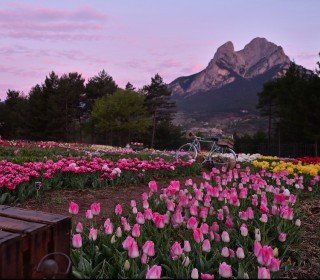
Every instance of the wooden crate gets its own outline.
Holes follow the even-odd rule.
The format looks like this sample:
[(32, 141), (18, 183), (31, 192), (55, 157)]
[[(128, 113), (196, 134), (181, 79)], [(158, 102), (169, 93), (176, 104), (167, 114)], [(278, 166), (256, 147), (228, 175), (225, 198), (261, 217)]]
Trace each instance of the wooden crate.
[(22, 270), (16, 268), (22, 267), (22, 254), (20, 254), (22, 248), (22, 244), (21, 235), (9, 232), (4, 231), (0, 231), (0, 279), (11, 279), (22, 278)]
[[(22, 264), (21, 269), (23, 278), (42, 278), (42, 275), (36, 272), (37, 267), (41, 259), (47, 254), (55, 252), (60, 252), (70, 256), (70, 239), (71, 221), (70, 217), (42, 212), (23, 209), (4, 205), (0, 205), (0, 230), (4, 230), (8, 232), (19, 234), (21, 237), (22, 246), (19, 254), (22, 255)], [(63, 269), (67, 267), (67, 262), (58, 265)]]

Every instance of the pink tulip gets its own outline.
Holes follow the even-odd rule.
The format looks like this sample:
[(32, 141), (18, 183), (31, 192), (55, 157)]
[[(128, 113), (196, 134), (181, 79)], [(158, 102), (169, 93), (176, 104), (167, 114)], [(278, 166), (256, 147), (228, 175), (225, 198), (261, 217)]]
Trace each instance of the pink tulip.
[(136, 218), (137, 223), (140, 224), (144, 224), (145, 223), (145, 219), (144, 215), (140, 212), (138, 212)]
[(241, 220), (247, 221), (248, 219), (248, 213), (245, 211), (240, 211), (239, 214), (240, 219), (243, 219)]
[(128, 250), (128, 249), (131, 245), (134, 240), (134, 238), (129, 235), (129, 236), (126, 237), (126, 238), (122, 243), (123, 248), (126, 250)]
[(279, 213), (279, 208), (275, 205), (273, 205), (272, 208), (271, 213), (272, 211), (272, 215), (278, 215)]
[(198, 225), (198, 221), (196, 217), (190, 217), (188, 221), (187, 222), (187, 228), (190, 229), (196, 229)]
[(244, 251), (243, 248), (239, 247), (238, 247), (236, 251), (236, 254), (239, 259), (244, 259), (245, 257)]
[(286, 238), (287, 234), (282, 232), (282, 233), (279, 234), (279, 241), (281, 242), (285, 242), (286, 240)]
[(267, 214), (262, 214), (261, 218), (260, 219), (261, 222), (263, 223), (267, 223), (268, 219), (268, 218)]
[(141, 263), (144, 264), (148, 263), (148, 256), (147, 255), (143, 253), (141, 259)]
[(191, 279), (198, 279), (199, 277), (199, 273), (197, 268), (193, 268), (192, 272), (191, 273)]
[(204, 223), (202, 224), (201, 224), (200, 228), (203, 234), (208, 234), (209, 232), (209, 228), (208, 224)]
[(131, 208), (132, 207), (136, 207), (137, 205), (135, 200), (131, 200), (130, 203)]
[(175, 242), (172, 246), (170, 250), (170, 254), (173, 260), (175, 260), (179, 258), (183, 253), (183, 250), (180, 243), (179, 242)]
[(105, 232), (107, 235), (111, 235), (113, 232), (113, 225), (109, 218), (104, 222), (104, 226)]
[(100, 203), (93, 203), (90, 208), (93, 215), (99, 215), (100, 213)]
[(138, 245), (136, 241), (133, 237), (129, 236), (123, 241), (123, 243), (122, 244), (124, 249), (128, 250), (128, 256), (131, 258), (135, 258), (139, 256), (139, 250)]
[(86, 211), (86, 218), (89, 219), (93, 219), (93, 215), (91, 210), (90, 209)]
[(153, 214), (151, 209), (149, 208), (147, 209), (145, 209), (144, 213), (145, 219), (150, 220), (154, 219), (153, 218)]
[(79, 210), (79, 205), (76, 203), (72, 201), (69, 203), (69, 213), (74, 215), (78, 214)]
[(153, 241), (148, 240), (148, 242), (147, 240), (143, 246), (143, 253), (147, 255), (148, 256), (153, 257), (155, 254), (155, 246)]
[(149, 202), (147, 200), (143, 200), (143, 207), (144, 209), (148, 209), (149, 207)]
[(168, 221), (168, 216), (166, 215), (162, 215), (156, 212), (154, 213), (153, 214), (153, 221), (158, 229), (159, 227), (160, 229), (165, 227), (165, 225)]
[(254, 219), (254, 212), (251, 207), (248, 207), (246, 211), (248, 215), (248, 219)]
[(149, 197), (148, 193), (144, 192), (142, 195), (142, 199), (143, 201), (147, 201)]
[(138, 243), (134, 240), (128, 250), (128, 254), (129, 258), (133, 258), (131, 259), (139, 257), (139, 250)]
[(234, 250), (233, 249), (229, 249), (229, 252), (230, 258), (235, 258), (236, 254)]
[(207, 274), (201, 273), (201, 279), (214, 279), (214, 275), (210, 274)]
[(74, 236), (73, 234), (72, 243), (72, 244), (74, 248), (81, 248), (82, 246), (82, 239), (81, 234), (75, 234)]
[(273, 257), (273, 249), (269, 246), (263, 246), (261, 247), (260, 243), (256, 242), (255, 241), (255, 245), (254, 252), (256, 256), (259, 263), (260, 264), (268, 267), (270, 264)]
[(221, 255), (224, 257), (229, 257), (230, 255), (229, 248), (225, 247), (223, 247), (221, 251)]
[(231, 278), (232, 276), (232, 270), (231, 265), (229, 265), (224, 262), (222, 263), (220, 263), (219, 268), (219, 275), (223, 277), (224, 278)]
[(279, 271), (280, 268), (281, 260), (280, 260), (276, 258), (272, 258), (271, 262), (269, 267), (270, 271), (274, 272)]
[(221, 241), (221, 237), (220, 234), (216, 233), (214, 233), (214, 239), (216, 242), (220, 242)]
[(214, 233), (215, 232), (219, 232), (220, 228), (219, 224), (217, 222), (213, 222), (212, 226), (211, 227)]
[(240, 228), (241, 234), (241, 235), (246, 237), (248, 234), (248, 229), (246, 225), (247, 224), (242, 224)]
[(184, 243), (184, 248), (183, 248), (185, 252), (190, 252), (191, 250), (191, 246), (189, 241), (185, 240)]
[(148, 268), (146, 275), (146, 279), (160, 279), (161, 277), (162, 268), (161, 266), (153, 265), (150, 269)]
[(175, 208), (175, 204), (172, 200), (168, 200), (166, 204), (167, 204), (167, 210), (173, 212)]
[(76, 227), (76, 232), (78, 233), (82, 233), (83, 231), (83, 224), (80, 222), (79, 221)]
[(89, 234), (89, 240), (95, 241), (97, 238), (98, 234), (98, 230), (94, 228), (91, 228)]
[(192, 179), (187, 179), (185, 182), (185, 186), (192, 186), (193, 184), (193, 183)]
[(294, 215), (294, 213), (293, 208), (292, 208), (288, 206), (281, 206), (280, 209), (280, 215), (283, 219), (292, 220)]
[(140, 225), (139, 224), (135, 224), (132, 229), (132, 236), (135, 237), (139, 237), (140, 235)]
[(149, 188), (151, 192), (157, 192), (158, 190), (157, 182), (155, 181), (150, 181), (149, 184)]
[(193, 230), (193, 234), (194, 240), (198, 243), (202, 242), (204, 239), (202, 232), (200, 228), (195, 229)]
[(202, 247), (202, 251), (206, 252), (210, 252), (211, 250), (211, 244), (209, 240), (207, 239), (206, 238), (203, 242)]
[(179, 211), (177, 210), (173, 215), (172, 219), (172, 223), (176, 225), (178, 225), (182, 223), (183, 223), (184, 219), (182, 215), (181, 211)]
[(231, 217), (228, 216), (225, 223), (227, 227), (231, 229), (232, 228), (234, 228), (234, 223)]
[(123, 210), (121, 204), (117, 204), (115, 208), (115, 214), (118, 215), (122, 215)]
[(262, 247), (260, 243), (260, 242), (255, 241), (254, 244), (254, 253), (256, 257), (260, 254), (260, 249), (261, 251)]
[(218, 220), (223, 221), (224, 220), (224, 216), (222, 211), (219, 210), (217, 216)]
[(267, 268), (263, 267), (258, 267), (258, 279), (271, 279), (270, 272)]
[(222, 241), (227, 243), (230, 242), (230, 238), (228, 232), (224, 231), (223, 231), (221, 235), (221, 237)]

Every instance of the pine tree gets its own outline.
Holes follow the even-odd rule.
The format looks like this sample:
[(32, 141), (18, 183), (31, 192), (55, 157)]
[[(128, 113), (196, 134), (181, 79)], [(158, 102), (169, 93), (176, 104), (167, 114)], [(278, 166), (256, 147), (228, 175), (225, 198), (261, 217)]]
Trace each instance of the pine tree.
[(151, 80), (151, 84), (143, 87), (143, 91), (145, 92), (146, 96), (146, 104), (152, 117), (152, 126), (151, 145), (152, 149), (154, 147), (154, 143), (157, 127), (161, 123), (165, 123), (170, 124), (172, 117), (173, 111), (174, 113), (175, 103), (171, 99), (171, 92), (168, 88), (159, 74), (156, 74)]
[(135, 91), (135, 87), (129, 82), (128, 82), (125, 87), (125, 90)]

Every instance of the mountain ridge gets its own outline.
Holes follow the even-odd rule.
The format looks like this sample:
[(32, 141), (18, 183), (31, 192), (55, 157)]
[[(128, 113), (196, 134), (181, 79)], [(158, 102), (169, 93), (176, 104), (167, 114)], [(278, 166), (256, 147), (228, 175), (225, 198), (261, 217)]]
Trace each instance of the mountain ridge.
[(237, 79), (242, 78), (249, 80), (264, 74), (269, 70), (279, 65), (279, 71), (275, 73), (275, 77), (283, 75), (290, 63), (290, 59), (284, 52), (282, 47), (270, 42), (264, 38), (257, 37), (252, 40), (241, 50), (235, 51), (233, 43), (229, 41), (220, 46), (208, 64), (206, 68), (199, 72), (188, 76), (179, 77), (170, 83), (169, 86), (172, 92), (173, 96), (180, 96), (185, 98), (194, 94), (206, 92), (211, 92), (236, 81)]

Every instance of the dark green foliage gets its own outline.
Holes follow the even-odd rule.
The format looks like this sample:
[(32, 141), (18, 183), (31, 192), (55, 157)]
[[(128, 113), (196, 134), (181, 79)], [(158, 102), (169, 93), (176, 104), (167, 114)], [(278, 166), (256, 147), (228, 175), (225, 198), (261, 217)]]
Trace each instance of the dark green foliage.
[(95, 100), (95, 99), (103, 97), (105, 95), (112, 95), (116, 91), (118, 87), (117, 85), (111, 76), (104, 70), (102, 70), (102, 71), (98, 73), (99, 74), (95, 76), (91, 78), (90, 78), (86, 86), (86, 94), (88, 99), (92, 99)]
[(134, 138), (146, 132), (150, 126), (151, 122), (145, 104), (145, 97), (131, 90), (123, 90), (119, 89), (112, 95), (106, 95), (101, 98), (96, 100), (91, 115), (92, 120), (97, 130), (105, 134), (108, 141), (108, 137), (113, 143), (116, 139), (118, 145), (124, 145), (130, 142)]
[(129, 82), (128, 82), (125, 87), (125, 90), (135, 91), (135, 87)]
[(162, 122), (162, 125), (166, 124), (170, 124), (175, 107), (175, 103), (171, 99), (171, 92), (168, 88), (159, 74), (156, 74), (151, 80), (151, 84), (143, 87), (143, 91), (146, 95), (146, 104), (150, 113), (152, 117), (152, 124), (151, 143), (151, 147), (154, 147), (155, 140), (157, 132), (157, 128)]
[(6, 139), (49, 140), (72, 142), (86, 142), (119, 145), (124, 145), (131, 141), (138, 142), (143, 142), (145, 146), (166, 149), (175, 148), (181, 145), (184, 140), (182, 136), (181, 128), (172, 125), (171, 120), (175, 111), (175, 103), (171, 101), (171, 93), (162, 79), (158, 74), (153, 77), (150, 84), (137, 91), (129, 81), (125, 90), (119, 89), (112, 77), (103, 70), (97, 75), (89, 79), (87, 85), (80, 73), (70, 73), (59, 76), (53, 71), (46, 77), (43, 83), (35, 85), (30, 91), (28, 96), (24, 97), (21, 92), (9, 90), (5, 101), (0, 103), (0, 136)]
[(22, 138), (26, 131), (25, 122), (27, 104), (27, 100), (21, 92), (13, 90), (8, 90), (7, 95), (5, 102), (1, 105), (0, 110), (1, 108), (0, 117), (1, 129), (5, 135), (9, 138)]
[(270, 136), (280, 141), (303, 142), (312, 142), (317, 144), (320, 138), (320, 84), (319, 69), (312, 73), (292, 63), (284, 76), (265, 84), (263, 90), (259, 95), (259, 107), (261, 115), (269, 117), (269, 126)]

